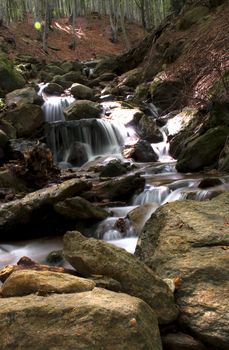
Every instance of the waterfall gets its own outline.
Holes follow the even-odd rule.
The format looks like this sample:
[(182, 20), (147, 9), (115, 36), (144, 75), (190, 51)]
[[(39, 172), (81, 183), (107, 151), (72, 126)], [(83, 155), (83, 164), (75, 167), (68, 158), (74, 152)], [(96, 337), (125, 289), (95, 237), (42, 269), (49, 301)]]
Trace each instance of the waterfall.
[(93, 159), (93, 157), (106, 154), (119, 154), (122, 144), (123, 146), (127, 135), (126, 131), (124, 127), (120, 128), (119, 124), (115, 122), (101, 119), (83, 119), (78, 121), (60, 122), (50, 123), (48, 128), (47, 139), (48, 144), (53, 153), (54, 159), (57, 162), (68, 162), (77, 165), (81, 165), (87, 161)]
[(151, 145), (154, 151), (158, 156), (158, 161), (162, 163), (164, 162), (175, 161), (169, 154), (170, 144), (169, 144), (166, 132), (165, 133), (164, 128), (163, 126), (160, 130), (163, 136), (163, 141), (158, 143), (152, 143)]
[(66, 108), (74, 101), (74, 97), (69, 96), (61, 97), (54, 96), (47, 98), (45, 102), (42, 107), (45, 116), (45, 120), (48, 122), (60, 121), (64, 121), (65, 119), (63, 111)]
[(168, 196), (170, 192), (170, 189), (166, 186), (156, 186), (146, 185), (144, 191), (138, 195), (133, 199), (133, 205), (142, 205), (146, 203), (154, 203), (161, 204)]

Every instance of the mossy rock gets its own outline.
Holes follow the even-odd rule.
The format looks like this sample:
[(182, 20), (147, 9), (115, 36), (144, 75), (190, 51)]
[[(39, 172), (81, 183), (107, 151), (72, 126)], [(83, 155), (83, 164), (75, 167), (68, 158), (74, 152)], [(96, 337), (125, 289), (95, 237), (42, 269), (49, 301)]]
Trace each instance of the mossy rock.
[(62, 79), (68, 82), (84, 84), (88, 83), (87, 82), (87, 81), (86, 77), (81, 74), (80, 72), (76, 71), (71, 71), (67, 73), (62, 76)]
[(206, 167), (214, 166), (217, 162), (219, 155), (223, 148), (229, 133), (229, 127), (221, 126), (217, 126), (219, 127), (209, 129), (206, 133), (193, 139), (192, 141), (188, 143), (186, 148), (183, 153), (178, 160), (176, 167), (178, 171), (182, 172), (199, 171)]
[(158, 75), (151, 84), (150, 87), (151, 97), (154, 104), (163, 112), (168, 112), (171, 107), (174, 109), (178, 109), (181, 105), (182, 101), (182, 93), (183, 85), (181, 81), (165, 80), (163, 75)]
[(63, 75), (65, 73), (64, 70), (56, 65), (47, 65), (45, 69), (45, 70), (54, 75)]
[(116, 58), (114, 57), (107, 57), (103, 59), (97, 64), (97, 65), (95, 69), (94, 74), (96, 76), (98, 76), (104, 73), (110, 72), (114, 72), (118, 67)]
[(134, 97), (133, 97), (135, 101), (137, 101), (141, 102), (148, 99), (150, 93), (149, 92), (149, 85), (147, 83), (143, 83), (139, 85), (138, 85), (135, 90), (134, 95)]
[(1, 90), (5, 93), (7, 93), (16, 89), (22, 88), (24, 86), (26, 82), (25, 80), (20, 73), (16, 71), (11, 62), (4, 56), (0, 56), (0, 78), (1, 76), (0, 83), (0, 90)]
[(64, 76), (59, 75), (55, 75), (57, 76), (54, 76), (51, 82), (54, 83), (55, 83), (61, 86), (65, 89), (66, 89), (70, 88), (73, 83), (72, 81), (67, 81), (62, 77)]
[(44, 123), (44, 119), (43, 112), (41, 108), (42, 107), (32, 104), (28, 104), (21, 107), (14, 108), (16, 109), (6, 111), (2, 116), (3, 120), (13, 125), (16, 130), (18, 138), (23, 137), (31, 137)]
[(199, 7), (195, 7), (186, 12), (182, 18), (178, 21), (177, 25), (177, 29), (180, 30), (185, 30), (189, 29), (192, 25), (198, 22), (203, 19), (203, 17), (207, 16), (209, 14), (209, 10), (208, 7), (204, 6), (197, 6)]
[(77, 99), (79, 99), (84, 100), (84, 99), (88, 100), (92, 100), (94, 96), (93, 90), (90, 88), (84, 85), (76, 83), (74, 83), (71, 88), (71, 94)]
[(66, 118), (66, 120), (78, 120), (82, 119), (99, 118), (101, 112), (101, 108), (100, 105), (94, 102), (87, 100), (77, 100), (79, 101), (75, 101), (71, 104), (64, 110), (64, 114)]
[(126, 73), (124, 73), (121, 77), (120, 75), (119, 82), (120, 82), (119, 84), (134, 88), (141, 82), (142, 78), (142, 68), (136, 68), (131, 70)]

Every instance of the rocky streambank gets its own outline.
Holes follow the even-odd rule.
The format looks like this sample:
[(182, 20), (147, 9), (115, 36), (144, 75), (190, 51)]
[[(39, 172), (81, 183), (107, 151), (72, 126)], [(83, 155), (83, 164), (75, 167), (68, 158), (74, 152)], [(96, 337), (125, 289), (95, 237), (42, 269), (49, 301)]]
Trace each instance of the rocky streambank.
[(190, 200), (173, 202), (160, 207), (148, 221), (139, 238), (135, 256), (106, 242), (92, 238), (87, 238), (75, 230), (67, 232), (64, 237), (64, 256), (80, 277), (75, 276), (66, 272), (42, 271), (42, 267), (23, 266), (19, 269), (13, 269), (5, 278), (4, 269), (0, 273), (0, 277), (4, 282), (1, 289), (0, 307), (0, 321), (2, 332), (1, 344), (7, 349), (15, 349), (19, 341), (22, 349), (28, 348), (28, 344), (38, 349), (55, 347), (69, 349), (99, 349), (112, 347), (116, 349), (227, 349), (228, 341), (228, 266), (229, 262), (228, 249), (228, 222), (229, 196), (226, 192), (209, 201), (199, 202)]

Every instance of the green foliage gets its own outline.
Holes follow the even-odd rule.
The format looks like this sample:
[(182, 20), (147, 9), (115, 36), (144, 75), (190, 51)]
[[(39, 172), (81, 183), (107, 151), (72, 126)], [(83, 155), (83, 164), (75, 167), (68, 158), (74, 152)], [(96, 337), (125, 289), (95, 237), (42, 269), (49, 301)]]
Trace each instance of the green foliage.
[(0, 98), (0, 109), (3, 109), (5, 105), (3, 98)]

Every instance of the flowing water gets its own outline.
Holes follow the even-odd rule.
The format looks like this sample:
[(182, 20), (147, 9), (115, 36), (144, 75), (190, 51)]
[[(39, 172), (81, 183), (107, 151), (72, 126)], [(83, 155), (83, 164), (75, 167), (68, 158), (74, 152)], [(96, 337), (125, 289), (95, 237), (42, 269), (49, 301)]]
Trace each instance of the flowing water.
[[(199, 188), (200, 182), (205, 176), (201, 174), (190, 175), (178, 174), (175, 169), (175, 161), (169, 154), (169, 144), (167, 140), (168, 127), (164, 126), (161, 130), (163, 137), (163, 141), (152, 145), (159, 158), (158, 163), (136, 164), (139, 169), (143, 172), (146, 182), (144, 191), (138, 195), (133, 197), (128, 206), (124, 207), (109, 208), (113, 215), (100, 223), (95, 230), (94, 236), (124, 248), (129, 252), (134, 253), (137, 240), (137, 235), (134, 228), (128, 218), (128, 213), (140, 206), (145, 205), (143, 224), (161, 204), (181, 199), (187, 199), (204, 200), (209, 199), (222, 192), (229, 189), (229, 176), (220, 177), (221, 182), (219, 185), (203, 189)], [(126, 126), (130, 120), (126, 109), (109, 111), (109, 102), (104, 103), (104, 116), (100, 119), (93, 119), (74, 121), (65, 121), (63, 111), (73, 100), (71, 96), (59, 97), (51, 97), (45, 96), (45, 101), (43, 108), (48, 125), (47, 132), (47, 142), (53, 153), (54, 159), (60, 167), (75, 166), (81, 166), (99, 156), (109, 157), (109, 156), (122, 158), (121, 152), (122, 146), (136, 141), (136, 134), (132, 129)], [(56, 237), (24, 242), (0, 245), (0, 267), (10, 263), (15, 263), (20, 257), (25, 255), (37, 261), (44, 262), (49, 252), (62, 249), (62, 238)], [(157, 110), (150, 105), (154, 117)], [(113, 114), (109, 119), (105, 116)], [(41, 94), (44, 86), (42, 86), (40, 92)]]

